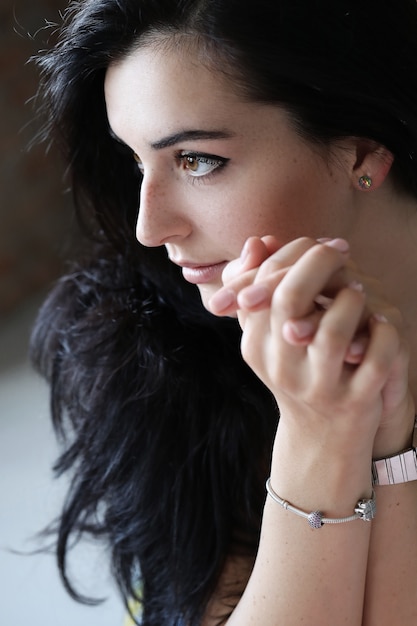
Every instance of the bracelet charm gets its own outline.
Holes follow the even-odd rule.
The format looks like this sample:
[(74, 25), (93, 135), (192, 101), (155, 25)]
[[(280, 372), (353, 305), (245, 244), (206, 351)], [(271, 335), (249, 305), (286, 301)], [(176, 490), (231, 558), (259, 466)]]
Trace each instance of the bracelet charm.
[(321, 528), (323, 524), (323, 516), (321, 512), (319, 511), (314, 511), (308, 515), (308, 522), (310, 526), (311, 527), (315, 529)]
[(375, 517), (376, 511), (376, 504), (374, 496), (373, 498), (366, 500), (364, 499), (359, 501), (354, 509), (355, 513), (359, 515), (362, 520), (367, 521), (371, 521)]
[(292, 505), (287, 501), (281, 498), (273, 489), (271, 483), (271, 478), (267, 478), (266, 489), (269, 496), (277, 503), (285, 509), (307, 520), (311, 528), (315, 529), (319, 529), (325, 524), (339, 524), (357, 520), (368, 521), (372, 521), (376, 514), (376, 504), (374, 491), (372, 491), (372, 495), (370, 499), (363, 499), (359, 500), (354, 510), (354, 514), (350, 516), (342, 518), (328, 518), (324, 517), (322, 512), (318, 510), (308, 513)]

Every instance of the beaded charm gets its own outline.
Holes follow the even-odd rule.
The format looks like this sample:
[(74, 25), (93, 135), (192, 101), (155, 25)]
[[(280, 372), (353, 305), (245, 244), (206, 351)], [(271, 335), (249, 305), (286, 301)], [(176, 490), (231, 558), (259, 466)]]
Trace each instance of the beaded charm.
[(321, 512), (319, 511), (314, 511), (309, 514), (307, 519), (309, 524), (311, 528), (317, 529), (321, 528), (323, 524), (322, 520), (323, 516)]

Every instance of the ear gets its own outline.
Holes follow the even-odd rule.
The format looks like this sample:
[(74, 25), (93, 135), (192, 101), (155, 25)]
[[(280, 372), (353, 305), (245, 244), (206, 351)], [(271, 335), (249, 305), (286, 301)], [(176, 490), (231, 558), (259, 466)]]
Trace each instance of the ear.
[(371, 140), (363, 139), (359, 139), (356, 144), (356, 161), (353, 166), (352, 171), (352, 183), (356, 189), (363, 191), (372, 191), (379, 188), (383, 183), (389, 174), (394, 158), (393, 154), (383, 145)]

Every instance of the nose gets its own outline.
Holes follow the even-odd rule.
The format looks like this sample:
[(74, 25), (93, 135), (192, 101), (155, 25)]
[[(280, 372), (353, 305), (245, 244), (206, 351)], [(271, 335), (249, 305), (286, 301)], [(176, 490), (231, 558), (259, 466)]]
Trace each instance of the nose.
[(174, 192), (164, 181), (145, 175), (141, 185), (139, 210), (136, 228), (136, 236), (139, 242), (148, 247), (154, 247), (177, 241), (188, 236), (191, 230), (191, 224)]

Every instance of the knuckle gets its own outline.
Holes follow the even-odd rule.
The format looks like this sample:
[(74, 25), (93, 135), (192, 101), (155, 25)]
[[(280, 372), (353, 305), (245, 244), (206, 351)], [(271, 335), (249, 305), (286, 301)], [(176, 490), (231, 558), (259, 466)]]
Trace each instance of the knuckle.
[(367, 363), (366, 368), (366, 377), (369, 384), (374, 385), (378, 385), (382, 384), (385, 380), (387, 376), (389, 369), (389, 361), (382, 359), (374, 360)]
[(316, 243), (311, 249), (309, 253), (312, 257), (316, 257), (318, 259), (332, 260), (336, 260), (340, 263), (340, 253), (333, 247)]
[(259, 269), (258, 273), (259, 277), (263, 277), (271, 274), (283, 269), (286, 265), (282, 260), (272, 254), (271, 256), (264, 260)]
[(401, 338), (397, 325), (389, 321), (384, 323), (377, 329), (380, 337), (384, 340), (386, 346), (392, 350), (398, 350), (400, 346)]
[(239, 260), (235, 259), (227, 264), (222, 273), (222, 280), (224, 284), (233, 279), (237, 276), (240, 276), (241, 272), (241, 264)]
[(323, 333), (319, 333), (317, 340), (318, 345), (317, 346), (324, 361), (334, 358), (342, 353), (344, 354), (348, 346), (348, 340), (344, 332), (340, 329), (330, 326)]
[(224, 271), (222, 277), (223, 286), (229, 289), (233, 290), (236, 294), (243, 289), (252, 285), (256, 277), (256, 270), (249, 270), (242, 274), (238, 274), (226, 276), (224, 275), (225, 269)]
[(300, 308), (300, 290), (292, 285), (282, 282), (276, 289), (273, 295), (273, 307), (280, 311), (280, 313), (283, 317), (288, 318), (295, 316)]
[(243, 360), (252, 368), (255, 372), (259, 370), (262, 358), (262, 349), (261, 349), (253, 331), (246, 325), (245, 330), (242, 335), (241, 339), (241, 343), (240, 347)]
[(260, 266), (260, 273), (268, 273), (287, 268), (294, 263), (294, 255), (298, 257), (301, 256), (311, 248), (318, 245), (314, 239), (307, 237), (300, 237), (288, 243), (290, 250), (286, 246), (280, 247), (277, 251), (266, 258)]
[(310, 237), (304, 236), (298, 238), (294, 241), (301, 247), (305, 247), (306, 249), (313, 246), (319, 245), (317, 241), (317, 240)]

